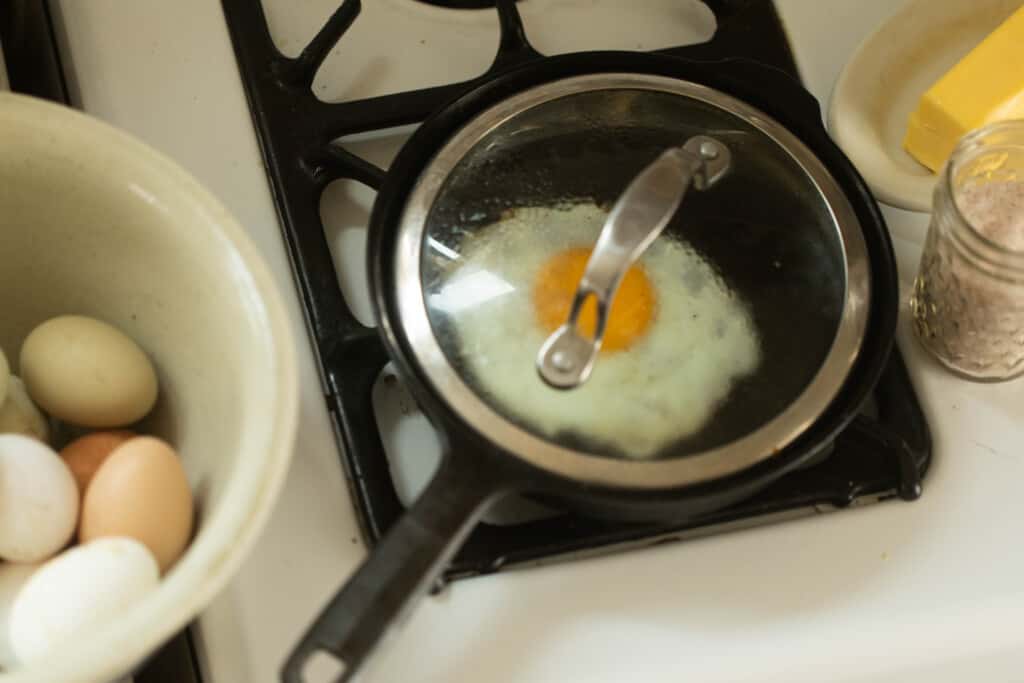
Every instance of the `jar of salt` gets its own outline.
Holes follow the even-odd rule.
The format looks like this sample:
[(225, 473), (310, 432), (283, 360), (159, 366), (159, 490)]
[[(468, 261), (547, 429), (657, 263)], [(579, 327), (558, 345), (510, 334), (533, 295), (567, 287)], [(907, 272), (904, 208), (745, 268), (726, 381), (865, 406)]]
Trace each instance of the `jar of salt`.
[(914, 331), (925, 347), (944, 365), (967, 378), (983, 381), (998, 381), (1024, 374), (1024, 121), (1009, 121), (986, 126), (963, 137), (941, 173), (933, 197), (933, 212), (911, 301)]

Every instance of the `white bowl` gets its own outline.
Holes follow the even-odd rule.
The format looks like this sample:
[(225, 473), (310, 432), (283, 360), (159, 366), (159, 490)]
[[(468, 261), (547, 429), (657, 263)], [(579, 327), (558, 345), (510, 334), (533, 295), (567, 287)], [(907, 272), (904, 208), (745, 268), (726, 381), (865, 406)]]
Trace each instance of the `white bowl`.
[(1010, 15), (1024, 4), (1024, 0), (910, 0), (860, 45), (838, 79), (830, 103), (828, 121), (829, 131), (863, 176), (878, 200), (902, 208), (925, 212), (931, 211), (931, 199), (937, 176), (910, 156), (902, 146), (910, 115), (924, 92)]
[(264, 263), (240, 225), (195, 180), (163, 156), (114, 129), (70, 109), (18, 95), (0, 94), (0, 344), (15, 367), (21, 342), (34, 325), (61, 313), (81, 313), (109, 321), (133, 337), (153, 357), (161, 383), (160, 400), (146, 427), (178, 447), (198, 503), (197, 533), (188, 550), (162, 581), (158, 590), (116, 621), (71, 644), (44, 662), (0, 675), (3, 683), (109, 681), (126, 673), (194, 617), (235, 572), (267, 518), (286, 473), (297, 423), (297, 379), (294, 347), (283, 302)]

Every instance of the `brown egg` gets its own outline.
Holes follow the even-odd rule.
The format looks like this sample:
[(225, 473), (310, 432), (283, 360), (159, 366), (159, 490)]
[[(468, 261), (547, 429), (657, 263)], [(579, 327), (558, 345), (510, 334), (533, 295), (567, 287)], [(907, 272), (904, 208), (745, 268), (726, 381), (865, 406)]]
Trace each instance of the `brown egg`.
[(94, 432), (81, 437), (67, 444), (59, 453), (73, 474), (80, 493), (83, 497), (87, 487), (96, 472), (112, 451), (130, 439), (136, 436), (133, 432), (125, 430)]
[(193, 526), (193, 502), (188, 482), (179, 458), (172, 448), (160, 439), (144, 436), (130, 439), (115, 449), (97, 470), (86, 492), (80, 520), (79, 537), (83, 543), (99, 537), (124, 536), (134, 538), (146, 546), (156, 558), (162, 573), (172, 566), (187, 546)]

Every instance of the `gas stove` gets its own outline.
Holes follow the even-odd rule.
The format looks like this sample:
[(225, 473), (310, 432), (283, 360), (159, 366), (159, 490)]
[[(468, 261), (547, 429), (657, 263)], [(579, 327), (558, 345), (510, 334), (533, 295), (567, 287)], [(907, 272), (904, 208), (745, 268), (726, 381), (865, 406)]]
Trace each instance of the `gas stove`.
[[(385, 174), (378, 156), (383, 146), (391, 156), (405, 136), (394, 127), (415, 125), (450, 101), (513, 66), (539, 58), (526, 26), (559, 21), (526, 3), (500, 0), (495, 11), (431, 9), (406, 4), (341, 2), (305, 46), (288, 41), (284, 27), (295, 18), (276, 3), (261, 5), (242, 0), (222, 1), (278, 210), (339, 441), (340, 453), (366, 542), (373, 544), (392, 525), (430, 477), (440, 455), (439, 442), (387, 364), (386, 354), (366, 309), (362, 243), (352, 241), (352, 230), (365, 230), (366, 203), (356, 209), (349, 200), (379, 188)], [(668, 524), (609, 523), (539, 506), (526, 499), (515, 499), (489, 514), (459, 551), (444, 576), (449, 579), (610, 550), (639, 546), (892, 497), (917, 498), (930, 457), (930, 435), (897, 351), (871, 405), (836, 441), (824, 457), (749, 500), (715, 513)], [(489, 37), (495, 52), (482, 74), (436, 84), (424, 73), (427, 87), (390, 92), (353, 81), (374, 66), (357, 62), (373, 52), (366, 42), (367, 30), (390, 25), (421, 13), (419, 31), (431, 30), (433, 41), (457, 34), (458, 21), (476, 25), (477, 41)], [(695, 21), (676, 38), (662, 30), (661, 41), (682, 43), (638, 45), (690, 60), (752, 59), (798, 76), (788, 40), (772, 2), (712, 2), (708, 9), (691, 8)], [(708, 41), (708, 28), (717, 20), (719, 27)], [(409, 60), (400, 58), (392, 67), (402, 69)]]
[[(825, 98), (841, 62), (860, 36), (888, 13), (888, 2), (845, 3), (755, 2), (722, 0), (715, 8), (750, 23), (731, 44), (704, 43), (714, 32), (714, 17), (701, 3), (687, 0), (646, 0), (643, 11), (612, 0), (522, 0), (497, 12), (469, 1), (364, 0), (361, 13), (339, 0), (284, 1), (203, 3), (197, 0), (160, 8), (66, 1), (52, 3), (53, 15), (25, 25), (52, 26), (64, 69), (44, 68), (30, 87), (24, 58), (10, 61), (12, 87), (69, 100), (167, 151), (213, 189), (253, 232), (285, 287), (296, 282), (295, 326), (307, 330), (312, 352), (304, 361), (303, 422), (293, 470), (278, 509), (247, 567), (182, 640), (176, 640), (138, 679), (213, 681), (273, 681), (285, 654), (322, 604), (431, 476), (440, 454), (439, 442), (375, 344), (363, 262), (366, 222), (379, 178), (416, 123), (477, 79), (530, 45), (543, 55), (593, 49), (655, 50), (707, 59), (735, 56), (759, 59), (801, 76), (818, 98)], [(940, 395), (965, 396), (962, 386), (940, 377), (906, 337), (886, 371), (872, 402), (823, 459), (734, 508), (672, 525), (618, 525), (575, 517), (522, 500), (490, 515), (456, 559), (446, 579), (491, 574), (455, 584), (420, 608), (373, 680), (675, 680), (686, 674), (702, 680), (788, 678), (819, 681), (831, 669), (822, 653), (797, 667), (785, 649), (830, 638), (832, 658), (841, 663), (894, 628), (858, 632), (891, 605), (928, 605), (912, 574), (899, 565), (895, 587), (858, 588), (857, 578), (892, 575), (894, 558), (922, 532), (937, 476), (928, 476), (928, 493), (915, 506), (889, 503), (833, 516), (816, 513), (918, 494), (930, 457), (929, 421), (944, 448), (970, 443), (967, 416), (953, 415)], [(1013, 430), (999, 420), (998, 398), (967, 392), (962, 409), (993, 430), (984, 445), (1003, 453)], [(912, 275), (923, 223), (915, 215), (888, 211), (904, 276)], [(725, 655), (740, 646), (759, 662), (745, 667)], [(858, 589), (868, 601), (856, 608), (837, 598)], [(821, 517), (796, 524), (770, 524), (800, 516)], [(665, 541), (714, 535), (701, 541), (666, 545)], [(637, 656), (612, 658), (626, 643)], [(551, 565), (540, 570), (506, 571), (536, 563)], [(502, 643), (481, 632), (500, 628)], [(923, 384), (924, 411), (913, 388)], [(749, 533), (717, 533), (756, 525)], [(996, 411), (977, 418), (978, 405)]]

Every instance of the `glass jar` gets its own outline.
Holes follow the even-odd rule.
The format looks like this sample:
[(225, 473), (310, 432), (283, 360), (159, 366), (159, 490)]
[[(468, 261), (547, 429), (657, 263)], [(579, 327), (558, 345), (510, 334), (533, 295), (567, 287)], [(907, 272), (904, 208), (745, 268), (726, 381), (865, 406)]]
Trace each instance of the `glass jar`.
[(990, 124), (963, 137), (941, 173), (933, 197), (933, 212), (911, 300), (914, 331), (925, 347), (943, 364), (966, 378), (981, 381), (1000, 381), (1024, 374), (1024, 120)]

